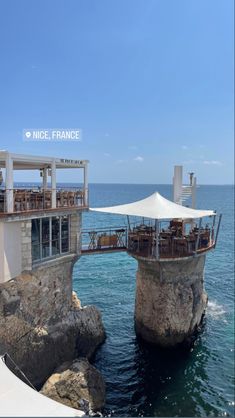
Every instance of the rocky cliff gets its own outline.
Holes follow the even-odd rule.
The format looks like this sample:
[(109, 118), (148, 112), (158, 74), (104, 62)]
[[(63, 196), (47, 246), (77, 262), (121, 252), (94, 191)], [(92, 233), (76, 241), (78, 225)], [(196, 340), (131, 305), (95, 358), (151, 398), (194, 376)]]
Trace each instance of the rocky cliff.
[(103, 378), (99, 371), (89, 363), (86, 359), (81, 358), (70, 362), (66, 362), (56, 369), (54, 373), (46, 382), (41, 390), (41, 393), (57, 401), (73, 408), (82, 410), (88, 414), (100, 412), (104, 406), (105, 402), (105, 383)]
[(72, 273), (73, 265), (77, 258), (66, 256), (56, 262), (44, 264), (30, 272), (26, 272), (14, 279), (0, 285), (0, 355), (7, 351), (13, 359), (36, 387), (40, 387), (56, 368), (66, 361), (70, 361), (80, 356), (90, 358), (96, 349), (104, 340), (105, 334), (100, 312), (93, 306), (82, 307), (76, 295), (72, 291)]

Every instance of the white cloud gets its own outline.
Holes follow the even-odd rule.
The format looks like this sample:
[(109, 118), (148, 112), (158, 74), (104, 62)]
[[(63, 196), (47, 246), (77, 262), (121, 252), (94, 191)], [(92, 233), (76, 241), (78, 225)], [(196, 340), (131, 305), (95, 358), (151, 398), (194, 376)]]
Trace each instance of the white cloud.
[(182, 145), (181, 148), (183, 150), (188, 150), (188, 146), (184, 145)]
[(104, 156), (107, 157), (111, 157), (111, 154), (109, 153), (104, 153)]
[(105, 133), (105, 137), (109, 137), (110, 136), (109, 133)]
[(137, 150), (138, 147), (134, 145), (130, 145), (129, 147), (128, 145), (128, 149), (133, 150)]
[(145, 161), (144, 160), (144, 158), (140, 156), (136, 156), (138, 157), (134, 158), (134, 161), (141, 162)]
[(203, 164), (209, 165), (213, 165), (222, 166), (222, 162), (215, 160), (205, 160), (204, 159)]
[(120, 159), (116, 161), (116, 164), (122, 164), (127, 163), (127, 160), (123, 159)]

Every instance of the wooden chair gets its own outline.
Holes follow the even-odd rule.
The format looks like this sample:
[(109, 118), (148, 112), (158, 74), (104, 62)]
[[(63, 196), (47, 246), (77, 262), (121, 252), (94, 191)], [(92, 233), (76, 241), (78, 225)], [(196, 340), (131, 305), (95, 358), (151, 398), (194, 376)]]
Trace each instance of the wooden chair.
[(176, 242), (176, 253), (177, 253), (181, 256), (185, 254), (186, 252), (187, 254), (187, 241), (184, 239), (177, 239)]
[(187, 245), (188, 253), (193, 253), (191, 252), (195, 251), (195, 246), (196, 240), (195, 236), (191, 235), (190, 237), (190, 234), (187, 238)]
[(49, 189), (48, 191), (44, 191), (43, 194), (43, 205), (45, 209), (49, 209), (51, 208), (52, 200), (52, 193)]
[(66, 191), (61, 191), (61, 206), (63, 207), (67, 207), (68, 205), (68, 192)]
[(20, 191), (19, 190), (15, 190), (14, 193), (14, 211), (16, 211), (17, 212), (26, 210), (25, 192), (24, 190)]
[(79, 190), (75, 192), (75, 205), (78, 206), (83, 206), (84, 200), (84, 192), (80, 190)]
[(160, 239), (159, 242), (159, 254), (161, 255), (165, 255), (169, 254), (169, 240), (167, 239)]
[(75, 192), (70, 192), (72, 191), (68, 192), (68, 206), (73, 207), (75, 206)]

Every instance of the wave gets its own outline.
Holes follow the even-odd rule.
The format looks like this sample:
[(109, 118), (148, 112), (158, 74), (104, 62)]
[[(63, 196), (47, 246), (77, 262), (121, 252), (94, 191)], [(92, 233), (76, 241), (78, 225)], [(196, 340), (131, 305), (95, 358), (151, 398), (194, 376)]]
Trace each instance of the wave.
[(215, 319), (220, 319), (222, 315), (223, 316), (225, 315), (226, 311), (223, 306), (219, 304), (215, 301), (208, 301), (207, 310), (207, 314), (211, 316), (211, 317)]

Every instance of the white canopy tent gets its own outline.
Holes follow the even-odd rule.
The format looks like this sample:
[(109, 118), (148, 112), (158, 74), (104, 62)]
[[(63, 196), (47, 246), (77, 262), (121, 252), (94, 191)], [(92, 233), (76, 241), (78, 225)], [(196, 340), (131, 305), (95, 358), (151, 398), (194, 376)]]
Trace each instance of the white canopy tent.
[(188, 219), (193, 219), (202, 218), (208, 216), (214, 216), (217, 214), (212, 210), (198, 210), (185, 207), (175, 203), (161, 196), (157, 191), (148, 197), (139, 201), (127, 204), (115, 206), (100, 208), (90, 208), (90, 210), (94, 211), (110, 213), (131, 216), (136, 216), (158, 220), (179, 219), (185, 220)]
[(0, 416), (3, 417), (79, 417), (85, 416), (84, 412), (77, 410), (61, 404), (51, 399), (50, 399), (31, 388), (14, 375), (5, 364), (4, 358), (0, 356)]

